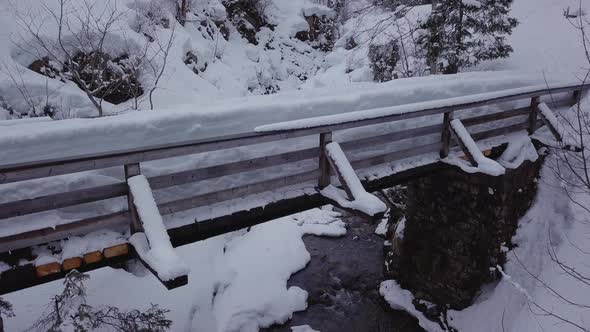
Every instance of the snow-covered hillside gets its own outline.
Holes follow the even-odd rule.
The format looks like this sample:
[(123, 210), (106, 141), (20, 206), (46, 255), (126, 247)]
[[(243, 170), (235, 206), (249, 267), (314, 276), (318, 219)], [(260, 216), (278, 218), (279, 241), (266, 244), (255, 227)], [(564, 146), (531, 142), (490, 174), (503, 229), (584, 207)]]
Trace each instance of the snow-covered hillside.
[[(564, 8), (580, 6), (577, 0), (514, 0), (513, 14), (521, 23), (509, 40), (515, 51), (509, 59), (484, 62), (460, 75), (405, 78), (377, 84), (369, 57), (370, 43), (386, 44), (389, 39), (407, 35), (409, 25), (430, 15), (430, 5), (411, 8), (406, 22), (384, 28), (388, 40), (375, 39), (369, 30), (390, 13), (378, 8), (358, 14), (368, 1), (352, 2), (346, 16), (336, 22), (332, 48), (318, 46), (326, 35), (314, 41), (296, 38), (297, 33), (310, 31), (308, 16), (333, 18), (336, 12), (320, 0), (264, 0), (265, 25), (257, 28), (255, 44), (248, 40), (241, 24), (220, 0), (197, 0), (184, 26), (175, 21), (172, 1), (125, 0), (97, 1), (93, 13), (113, 11), (119, 18), (106, 39), (109, 51), (148, 55), (156, 69), (164, 69), (154, 93), (152, 112), (147, 94), (118, 104), (104, 102), (105, 117), (54, 121), (47, 118), (13, 120), (31, 115), (41, 116), (49, 103), (59, 119), (97, 115), (96, 109), (81, 89), (71, 80), (45, 76), (26, 68), (45, 54), (26, 29), (26, 23), (34, 22), (33, 30), (55, 44), (59, 32), (50, 11), (59, 12), (59, 0), (0, 0), (0, 165), (100, 152), (253, 131), (255, 127), (277, 122), (448, 98), (553, 82), (577, 80), (587, 66), (580, 34), (563, 16)], [(290, 275), (305, 267), (310, 257), (301, 238), (304, 234), (338, 237), (347, 231), (338, 214), (325, 207), (257, 226), (249, 232), (239, 231), (175, 249), (190, 269), (189, 286), (167, 292), (152, 275), (138, 269), (137, 275), (109, 268), (93, 271), (88, 286), (88, 302), (93, 305), (110, 304), (124, 309), (145, 308), (152, 302), (170, 310), (174, 331), (251, 331), (288, 320), (292, 313), (307, 308), (307, 290), (286, 286)], [(553, 264), (545, 245), (553, 234), (559, 255), (572, 264), (588, 268), (576, 250), (590, 251), (586, 211), (569, 201), (550, 169), (544, 169), (538, 200), (523, 221), (515, 240), (520, 246), (508, 256), (504, 280), (485, 289), (475, 305), (463, 311), (449, 313), (461, 331), (576, 331), (573, 327), (530, 307), (533, 300), (544, 308), (548, 307), (588, 329), (587, 307), (573, 306), (538, 284), (533, 275), (581, 303), (590, 298), (589, 289), (577, 286)], [(25, 187), (16, 184), (0, 185), (0, 202), (39, 196), (68, 188), (113, 183), (121, 175), (106, 171), (31, 181)], [(59, 280), (3, 297), (14, 305), (16, 317), (5, 319), (6, 331), (26, 329), (46, 308), (46, 303), (62, 288)], [(170, 163), (153, 163), (145, 168), (146, 174), (230, 160), (236, 156), (207, 155)], [(47, 213), (43, 225), (61, 224), (88, 211), (69, 211), (65, 213)], [(153, 87), (159, 71), (144, 67), (138, 79), (146, 91)], [(404, 70), (426, 75), (424, 64), (411, 56)], [(32, 225), (20, 222), (17, 229), (0, 225), (1, 236), (24, 230)], [(114, 211), (123, 207), (120, 202), (100, 207)], [(255, 156), (263, 151), (243, 151), (241, 155)], [(165, 60), (162, 51), (170, 41), (170, 50)], [(77, 7), (84, 9), (82, 0), (70, 0)], [(385, 298), (401, 295), (383, 291)], [(80, 22), (71, 16), (72, 29)], [(583, 1), (586, 12), (590, 11), (590, 3)], [(351, 37), (358, 46), (350, 48)], [(522, 270), (523, 261), (530, 273)], [(109, 238), (113, 234), (97, 234)]]

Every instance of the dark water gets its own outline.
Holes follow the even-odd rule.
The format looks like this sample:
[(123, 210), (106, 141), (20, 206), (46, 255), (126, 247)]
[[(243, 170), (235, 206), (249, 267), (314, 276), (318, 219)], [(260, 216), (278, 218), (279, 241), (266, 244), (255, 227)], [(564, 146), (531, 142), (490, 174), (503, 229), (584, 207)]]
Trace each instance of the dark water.
[(292, 276), (288, 286), (298, 286), (309, 292), (308, 307), (306, 311), (295, 313), (291, 321), (282, 326), (275, 326), (261, 331), (267, 332), (284, 332), (291, 331), (290, 326), (307, 325), (322, 332), (382, 332), (407, 332), (422, 331), (418, 325), (416, 320), (403, 312), (392, 310), (378, 293), (379, 284), (385, 279), (383, 272), (383, 238), (373, 233), (376, 226), (355, 217), (347, 217), (343, 219), (348, 225), (347, 235), (341, 238), (333, 238), (305, 236), (304, 241), (311, 256), (311, 261), (305, 269)]

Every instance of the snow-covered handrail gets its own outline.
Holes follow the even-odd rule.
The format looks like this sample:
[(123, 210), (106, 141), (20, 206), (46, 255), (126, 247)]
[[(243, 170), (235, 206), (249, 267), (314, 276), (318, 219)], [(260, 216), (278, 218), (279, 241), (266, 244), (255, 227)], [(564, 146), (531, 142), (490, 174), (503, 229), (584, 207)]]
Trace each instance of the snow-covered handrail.
[[(193, 223), (178, 225), (159, 233), (167, 233), (169, 246), (179, 246), (276, 219), (283, 216), (328, 204), (334, 204), (365, 216), (378, 215), (384, 207), (369, 192), (389, 187), (405, 179), (436, 171), (453, 146), (450, 137), (453, 113), (462, 109), (520, 99), (533, 98), (530, 106), (485, 114), (461, 116), (462, 128), (479, 127), (471, 134), (470, 153), (478, 158), (478, 168), (490, 160), (481, 156), (475, 141), (493, 139), (495, 144), (505, 143), (506, 135), (543, 125), (538, 115), (539, 96), (553, 93), (574, 92), (574, 99), (578, 100), (582, 91), (588, 90), (590, 86), (573, 85), (537, 90), (531, 88), (503, 91), (495, 93), (361, 112), (370, 117), (332, 124), (314, 123), (315, 127), (266, 132), (251, 132), (220, 137), (201, 139), (119, 151), (0, 166), (0, 184), (113, 167), (124, 167), (126, 180), (140, 175), (140, 164), (149, 161), (273, 142), (280, 148), (282, 140), (318, 134), (320, 146), (273, 151), (263, 155), (257, 154), (218, 164), (173, 171), (146, 178), (151, 191), (235, 175), (242, 180), (245, 173), (286, 165), (285, 172), (266, 172), (268, 176), (237, 183), (188, 196), (172, 197), (163, 202), (150, 202), (151, 209), (163, 215), (203, 208), (212, 204), (227, 202), (230, 207), (220, 215), (212, 215)], [(23, 271), (21, 278), (0, 282), (0, 295), (51, 280), (77, 266), (89, 270), (134, 257), (128, 249), (134, 241), (135, 251), (146, 262), (152, 240), (147, 237), (134, 202), (134, 194), (125, 180), (114, 183), (65, 191), (0, 203), (0, 222), (14, 223), (18, 217), (127, 196), (129, 210), (103, 211), (96, 215), (55, 225), (44, 223), (20, 223), (13, 231), (0, 236), (0, 253), (19, 252), (23, 249), (76, 236), (85, 236), (94, 231), (107, 229), (128, 230), (134, 236), (133, 241), (125, 235), (101, 249), (72, 258), (73, 266), (68, 261), (33, 268), (33, 277)], [(330, 145), (332, 133), (339, 130), (427, 115), (445, 113), (443, 121), (391, 132), (377, 133), (371, 130), (364, 131), (366, 135)], [(352, 176), (340, 181), (350, 194), (330, 185), (330, 160), (340, 174), (354, 174), (355, 170), (364, 173), (361, 187)], [(367, 197), (374, 203), (370, 210), (355, 205)], [(573, 100), (559, 97), (556, 105), (571, 105)], [(402, 169), (395, 163), (409, 158), (415, 159)], [(370, 168), (377, 167), (393, 171), (375, 174)], [(351, 160), (338, 157), (343, 148)], [(319, 168), (306, 168), (319, 158)], [(347, 117), (360, 114), (356, 112), (341, 115)], [(305, 169), (299, 169), (298, 162), (303, 162)], [(494, 123), (483, 129), (478, 125)], [(266, 195), (271, 192), (280, 192), (280, 195)], [(527, 115), (529, 119), (521, 123), (522, 117)], [(338, 195), (327, 192), (335, 188)], [(386, 145), (382, 151), (374, 148)], [(262, 193), (266, 200), (258, 199)], [(455, 121), (455, 129), (460, 128)]]
[(507, 90), (398, 106), (352, 112), (335, 115), (277, 123), (258, 127), (252, 132), (178, 142), (145, 147), (100, 153), (5, 165), (0, 165), (0, 184), (27, 180), (44, 177), (105, 168), (168, 158), (204, 152), (250, 145), (316, 134), (386, 122), (412, 118), (516, 100), (560, 93), (586, 91), (590, 89), (590, 84), (583, 85), (573, 83), (547, 86), (533, 86)]
[(438, 100), (367, 110), (358, 111), (276, 123), (256, 127), (255, 131), (261, 133), (301, 130), (319, 129), (321, 131), (331, 131), (363, 126), (389, 121), (406, 119), (466, 109), (539, 96), (581, 90), (586, 90), (590, 88), (590, 84), (581, 85), (573, 83), (548, 86), (541, 85), (510, 89)]
[(580, 150), (580, 144), (573, 137), (566, 129), (563, 124), (559, 121), (554, 113), (549, 106), (545, 103), (541, 103), (538, 107), (540, 116), (543, 122), (548, 128), (556, 140), (558, 142), (563, 145), (565, 149)]

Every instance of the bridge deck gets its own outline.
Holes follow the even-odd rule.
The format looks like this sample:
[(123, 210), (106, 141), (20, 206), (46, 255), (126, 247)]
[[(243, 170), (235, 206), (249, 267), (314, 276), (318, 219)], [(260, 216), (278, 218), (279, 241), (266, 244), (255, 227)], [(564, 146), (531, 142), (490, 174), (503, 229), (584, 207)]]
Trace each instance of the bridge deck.
[[(142, 173), (141, 165), (150, 168), (151, 162), (175, 157), (223, 151), (243, 155), (243, 147), (259, 152), (257, 156), (205, 167), (148, 175), (149, 186), (154, 190), (160, 214), (165, 216), (185, 214), (184, 222), (167, 224), (172, 246), (179, 246), (198, 241), (334, 202), (321, 195), (317, 188), (334, 174), (322, 162), (324, 150), (320, 136), (334, 133), (341, 134), (340, 144), (367, 191), (379, 190), (445, 167), (439, 158), (465, 147), (461, 139), (451, 140), (451, 118), (459, 118), (475, 141), (492, 145), (505, 142), (507, 134), (527, 130), (531, 133), (548, 121), (545, 116), (539, 117), (538, 106), (542, 97), (562, 93), (574, 93), (574, 100), (590, 86), (570, 85), (548, 89), (539, 88), (508, 90), (481, 98), (451, 100), (446, 103), (416, 105), (403, 109), (369, 110), (358, 118), (334, 116), (311, 122), (288, 123), (265, 127), (258, 132), (97, 155), (81, 156), (14, 165), (0, 166), (0, 183), (14, 183), (74, 173), (117, 168)], [(0, 236), (0, 259), (12, 266), (0, 276), (0, 294), (61, 278), (73, 267), (85, 271), (119, 263), (137, 255), (127, 241), (135, 207), (131, 204), (118, 210), (52, 226), (35, 227), (45, 212), (60, 209), (82, 208), (96, 202), (119, 202), (130, 194), (126, 180), (110, 184), (62, 192), (15, 201), (0, 203), (0, 226), (19, 224), (20, 231)], [(63, 241), (74, 236), (84, 236), (101, 229), (111, 229), (125, 235), (116, 243), (110, 243), (108, 248), (99, 248), (78, 257), (61, 257), (59, 251)], [(58, 259), (50, 264), (36, 267), (32, 248), (50, 243)], [(474, 109), (514, 101), (528, 101), (529, 106), (489, 113)], [(217, 180), (237, 176), (242, 180), (217, 189)], [(406, 124), (404, 129), (386, 131), (388, 123)], [(570, 97), (551, 106), (556, 107), (573, 104)], [(284, 150), (269, 149), (268, 146), (284, 146)], [(122, 245), (128, 249), (116, 251)], [(213, 188), (203, 191), (201, 186)], [(471, 152), (463, 150), (468, 157)]]

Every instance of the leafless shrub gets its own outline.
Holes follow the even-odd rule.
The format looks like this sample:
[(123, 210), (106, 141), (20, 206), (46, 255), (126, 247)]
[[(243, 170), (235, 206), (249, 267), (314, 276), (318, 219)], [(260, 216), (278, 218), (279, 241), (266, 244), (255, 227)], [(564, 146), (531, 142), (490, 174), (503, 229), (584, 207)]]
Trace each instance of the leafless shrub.
[(92, 307), (86, 303), (86, 289), (84, 282), (90, 279), (88, 275), (73, 270), (64, 278), (64, 288), (61, 294), (55, 295), (44, 313), (29, 330), (57, 332), (65, 328), (72, 328), (76, 331), (87, 331), (104, 328), (114, 331), (128, 332), (133, 331), (151, 331), (158, 332), (168, 330), (173, 322), (164, 317), (169, 311), (152, 304), (148, 310), (142, 312), (138, 310), (124, 311), (112, 306)]

